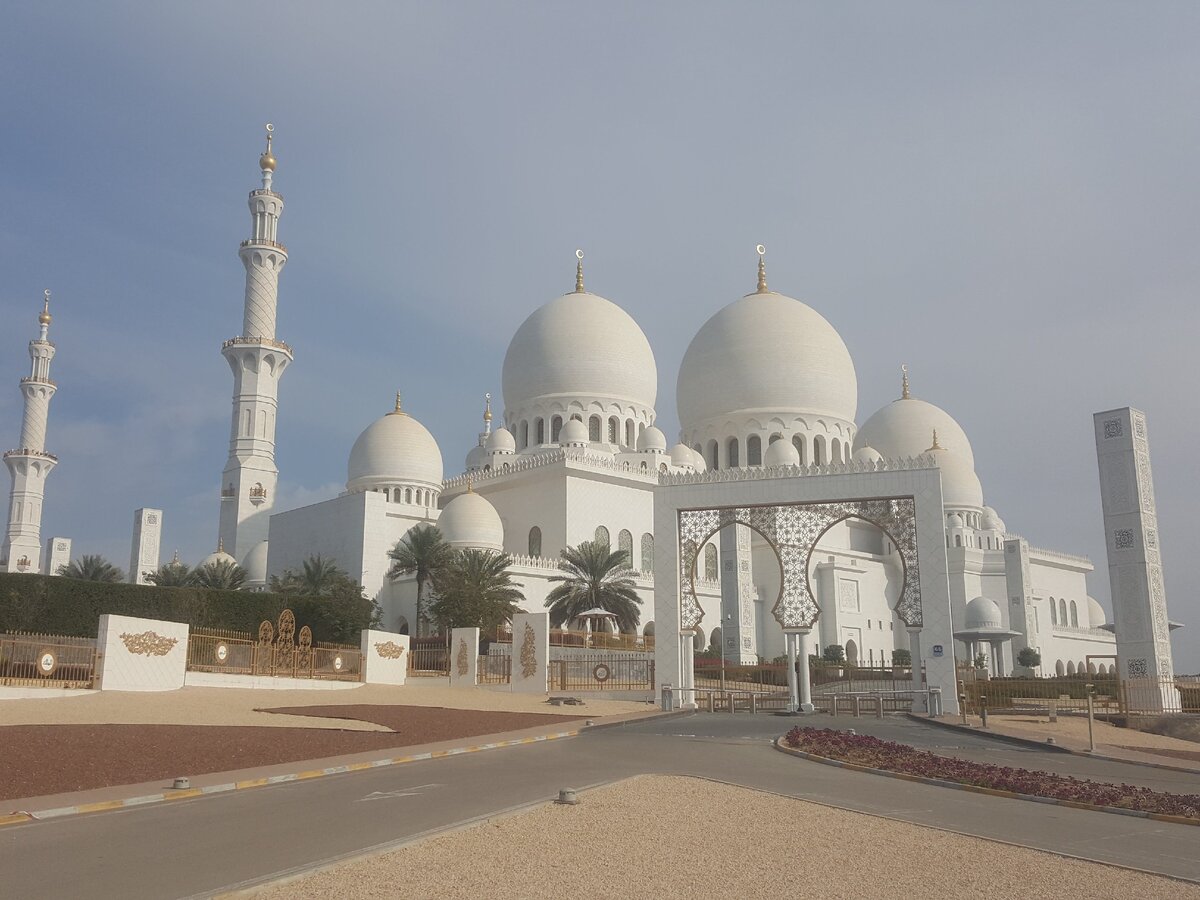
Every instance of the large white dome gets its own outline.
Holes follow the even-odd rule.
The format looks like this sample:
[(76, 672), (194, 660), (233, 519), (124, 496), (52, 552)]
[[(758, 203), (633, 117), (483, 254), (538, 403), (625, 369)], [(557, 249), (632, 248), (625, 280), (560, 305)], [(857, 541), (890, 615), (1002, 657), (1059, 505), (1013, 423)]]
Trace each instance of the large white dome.
[(491, 503), (477, 493), (469, 491), (454, 498), (442, 509), (437, 521), (437, 525), (446, 543), (455, 548), (462, 549), (470, 548), (502, 551), (504, 535), (502, 522), (499, 515)]
[(931, 452), (940, 469), (944, 507), (964, 507), (972, 509), (983, 509), (983, 494), (982, 487), (972, 464), (961, 455), (954, 451), (939, 447)]
[(857, 406), (857, 381), (852, 357), (838, 333), (824, 317), (802, 302), (775, 292), (752, 293), (718, 311), (702, 326), (689, 345), (680, 368), (677, 389), (677, 407), (682, 428), (687, 433), (709, 419), (750, 414), (808, 414), (853, 423)]
[(510, 342), (503, 364), (503, 392), (508, 416), (538, 400), (552, 398), (620, 401), (653, 409), (657, 391), (657, 370), (649, 342), (633, 318), (617, 305), (597, 295), (583, 291), (566, 294), (537, 309), (521, 325)]
[(349, 457), (347, 489), (351, 491), (371, 490), (377, 487), (399, 484), (411, 484), (430, 487), (440, 491), (443, 477), (443, 462), (439, 447), (431, 434), (419, 421), (397, 408), (374, 422), (363, 431), (354, 444)]

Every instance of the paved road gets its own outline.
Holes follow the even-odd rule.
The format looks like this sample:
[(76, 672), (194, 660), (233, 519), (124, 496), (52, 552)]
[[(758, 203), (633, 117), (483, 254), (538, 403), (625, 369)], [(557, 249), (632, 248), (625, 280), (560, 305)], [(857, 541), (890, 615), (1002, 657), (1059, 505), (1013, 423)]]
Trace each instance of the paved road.
[[(709, 777), (834, 805), (1200, 881), (1200, 829), (967, 793), (836, 769), (779, 754), (768, 743), (789, 723), (772, 716), (696, 714), (587, 733), (576, 739), (449, 758), (142, 808), (0, 829), (0, 865), (5, 891), (10, 896), (188, 897), (258, 880), (508, 809), (551, 799), (562, 786), (580, 788), (642, 773), (682, 774)], [(1172, 782), (1174, 790), (1194, 790), (1193, 776), (1017, 748), (902, 720), (846, 722), (836, 724), (960, 752), (1026, 753), (1023, 764), (1094, 765), (1119, 780), (1128, 769)]]

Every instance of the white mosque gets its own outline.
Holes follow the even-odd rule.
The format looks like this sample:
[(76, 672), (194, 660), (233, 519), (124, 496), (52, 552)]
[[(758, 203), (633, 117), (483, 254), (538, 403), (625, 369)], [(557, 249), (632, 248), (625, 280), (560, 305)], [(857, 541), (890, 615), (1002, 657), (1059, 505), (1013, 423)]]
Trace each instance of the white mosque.
[[(993, 674), (1011, 674), (1022, 647), (1040, 651), (1043, 674), (1112, 669), (1116, 651), (1113, 627), (1086, 588), (1093, 564), (1085, 557), (1020, 545), (1023, 565), (1013, 566), (1004, 549), (1018, 538), (985, 500), (968, 436), (947, 411), (912, 395), (905, 371), (899, 397), (858, 424), (857, 379), (850, 351), (831, 324), (809, 305), (768, 288), (760, 246), (757, 290), (725, 306), (700, 327), (684, 356), (676, 384), (681, 440), (673, 445), (656, 425), (657, 369), (651, 345), (629, 312), (585, 288), (581, 252), (573, 290), (534, 310), (516, 330), (502, 364), (503, 412), (497, 425), (487, 396), (477, 446), (459, 449), (465, 465), (448, 470), (434, 436), (396, 400), (350, 445), (344, 493), (333, 499), (284, 512), (273, 512), (277, 474), (273, 450), (280, 379), (294, 359), (292, 349), (275, 337), (278, 279), (288, 255), (276, 236), (284, 199), (271, 187), (276, 163), (269, 139), (261, 159), (262, 187), (249, 193), (253, 235), (239, 249), (247, 273), (243, 331), (221, 348), (235, 376), (230, 451), (222, 476), (219, 551), (208, 558), (237, 560), (257, 588), (316, 553), (338, 561), (382, 607), (386, 629), (415, 632), (414, 580), (388, 581), (389, 551), (416, 525), (435, 524), (451, 545), (506, 551), (529, 610), (541, 610), (562, 548), (598, 538), (626, 551), (643, 604), (642, 634), (654, 633), (654, 493), (663, 475), (766, 466), (796, 476), (861, 472), (864, 464), (931, 455), (940, 467), (955, 655), (965, 661), (983, 654)], [(812, 554), (810, 577), (821, 613), (813, 634), (815, 649), (840, 643), (852, 662), (883, 665), (910, 640), (894, 610), (903, 581), (900, 557), (883, 531), (857, 519), (835, 525)], [(694, 577), (706, 632), (696, 636), (697, 647), (716, 645), (730, 658), (748, 661), (784, 654), (784, 633), (769, 613), (779, 589), (780, 569), (772, 548), (753, 534), (730, 528), (706, 545)], [(31, 465), (48, 472), (43, 417), (12, 461), (15, 503), (28, 503)], [(4, 560), (38, 551), (37, 526), (10, 524)], [(1029, 615), (1017, 595), (1033, 597)]]

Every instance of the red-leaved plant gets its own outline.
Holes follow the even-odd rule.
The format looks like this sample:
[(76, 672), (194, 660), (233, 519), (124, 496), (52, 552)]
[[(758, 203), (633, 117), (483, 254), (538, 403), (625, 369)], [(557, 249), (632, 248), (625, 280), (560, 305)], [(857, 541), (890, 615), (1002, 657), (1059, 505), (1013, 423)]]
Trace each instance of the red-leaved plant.
[(869, 736), (828, 729), (795, 727), (784, 738), (788, 746), (816, 755), (866, 767), (1029, 795), (1111, 807), (1200, 819), (1200, 795), (1163, 793), (1139, 786), (1098, 782), (1045, 772), (985, 764), (936, 754)]

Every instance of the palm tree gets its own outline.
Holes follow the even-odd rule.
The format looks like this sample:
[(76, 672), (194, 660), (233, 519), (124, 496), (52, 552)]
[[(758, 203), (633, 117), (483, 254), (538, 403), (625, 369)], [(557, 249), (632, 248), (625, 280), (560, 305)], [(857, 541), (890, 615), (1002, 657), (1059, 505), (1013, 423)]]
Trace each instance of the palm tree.
[(484, 632), (493, 631), (520, 611), (517, 605), (524, 599), (518, 585), (514, 584), (508, 570), (511, 560), (507, 554), (487, 550), (467, 549), (453, 553), (452, 562), (438, 575), (438, 597), (430, 604), (430, 612), (435, 622), (444, 629), (459, 627), (478, 627)]
[(152, 584), (162, 587), (182, 587), (192, 584), (192, 569), (180, 561), (177, 550), (172, 561), (161, 565), (157, 570), (146, 575), (146, 579)]
[(59, 567), (59, 574), (65, 577), (97, 582), (118, 583), (125, 580), (125, 575), (123, 571), (99, 555), (91, 555), (85, 554), (78, 560), (73, 560)]
[(334, 559), (325, 559), (319, 554), (310, 557), (303, 561), (301, 574), (286, 569), (282, 576), (272, 576), (270, 587), (274, 592), (307, 596), (328, 596), (344, 585), (349, 579), (348, 573), (339, 567)]
[(228, 560), (218, 560), (206, 565), (199, 566), (192, 572), (188, 583), (196, 586), (210, 589), (237, 590), (241, 588), (247, 577), (247, 572), (239, 565)]
[(407, 575), (415, 575), (417, 588), (416, 620), (416, 635), (420, 636), (425, 618), (424, 607), (430, 589), (454, 560), (454, 551), (444, 540), (439, 529), (431, 525), (418, 525), (409, 531), (388, 554), (393, 563), (386, 576), (393, 581)]
[(549, 580), (558, 583), (547, 596), (545, 604), (550, 610), (551, 627), (559, 627), (591, 609), (600, 608), (615, 615), (620, 630), (627, 633), (635, 630), (640, 614), (639, 607), (642, 602), (636, 591), (631, 569), (627, 565), (628, 555), (624, 550), (613, 551), (607, 544), (586, 540), (576, 547), (568, 547), (561, 551), (560, 567), (564, 574), (553, 576)]

